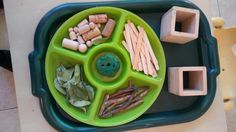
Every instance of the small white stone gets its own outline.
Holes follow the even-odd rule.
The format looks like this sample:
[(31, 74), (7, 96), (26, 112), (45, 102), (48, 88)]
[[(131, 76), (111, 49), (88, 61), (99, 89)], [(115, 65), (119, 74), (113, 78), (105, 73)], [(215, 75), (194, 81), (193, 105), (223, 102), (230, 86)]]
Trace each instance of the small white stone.
[(93, 45), (91, 41), (87, 41), (86, 44), (89, 48), (90, 47)]
[(88, 48), (87, 48), (86, 44), (80, 44), (78, 45), (78, 49), (81, 53), (85, 53), (86, 52)]

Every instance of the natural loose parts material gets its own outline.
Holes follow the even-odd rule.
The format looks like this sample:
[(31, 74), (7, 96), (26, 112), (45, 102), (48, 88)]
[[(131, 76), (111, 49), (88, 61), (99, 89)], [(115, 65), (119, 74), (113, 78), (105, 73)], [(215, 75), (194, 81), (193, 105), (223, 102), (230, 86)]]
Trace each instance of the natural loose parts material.
[[(106, 94), (105, 98), (102, 105), (100, 109), (99, 116), (101, 118), (108, 118), (113, 116), (117, 114), (125, 111), (136, 107), (144, 102), (143, 97), (148, 93), (149, 89), (148, 87), (140, 87), (132, 86), (131, 83), (128, 87), (128, 88), (120, 90), (115, 93), (108, 95), (110, 94)], [(125, 96), (122, 96), (123, 95)]]
[(59, 66), (56, 71), (56, 76), (54, 80), (54, 84), (56, 89), (61, 93), (66, 96), (67, 101), (72, 105), (79, 108), (85, 112), (87, 111), (86, 109), (88, 105), (90, 105), (92, 100), (94, 99), (94, 92), (93, 87), (84, 82), (83, 81), (83, 77), (81, 71), (81, 66), (78, 64), (77, 64), (73, 67), (69, 67), (67, 68), (62, 65)]
[(96, 27), (92, 30), (91, 30), (88, 32), (82, 35), (83, 39), (86, 41), (94, 38), (95, 37), (100, 35), (101, 33), (101, 32), (98, 27)]
[(128, 21), (126, 25), (125, 23), (125, 30), (123, 33), (125, 40), (122, 41), (122, 44), (129, 53), (130, 55), (130, 59), (132, 66), (133, 69), (137, 71), (142, 71), (147, 75), (152, 75), (150, 76), (155, 77), (157, 76), (157, 72), (159, 69), (159, 67), (158, 62), (154, 53), (152, 47), (148, 38), (147, 34), (142, 27), (139, 26), (136, 28), (134, 24), (130, 21)]
[(104, 28), (102, 32), (102, 35), (106, 37), (110, 37), (112, 33), (116, 23), (113, 19), (109, 19)]
[(89, 18), (89, 22), (100, 23), (98, 24), (102, 23), (106, 23), (108, 18), (106, 14), (98, 14), (94, 15), (90, 15)]
[[(116, 22), (114, 19), (108, 18), (107, 14), (96, 14), (94, 15), (89, 15), (88, 17), (89, 21), (86, 19), (84, 19), (76, 25), (78, 26), (71, 27), (68, 29), (69, 35), (70, 40), (75, 41), (75, 42), (72, 42), (65, 40), (64, 44), (62, 46), (69, 49), (76, 50), (76, 49), (82, 53), (84, 53), (87, 51), (88, 47), (92, 47), (94, 45), (98, 44), (103, 43), (111, 37), (111, 36), (116, 24)], [(79, 46), (77, 45), (78, 48), (74, 48), (76, 47), (75, 43), (77, 41), (79, 45), (80, 44)], [(102, 31), (101, 27), (104, 27)], [(105, 38), (102, 37), (104, 36)]]
[(64, 38), (62, 43), (62, 47), (63, 47), (73, 50), (77, 50), (77, 48), (79, 44), (78, 42), (65, 38)]

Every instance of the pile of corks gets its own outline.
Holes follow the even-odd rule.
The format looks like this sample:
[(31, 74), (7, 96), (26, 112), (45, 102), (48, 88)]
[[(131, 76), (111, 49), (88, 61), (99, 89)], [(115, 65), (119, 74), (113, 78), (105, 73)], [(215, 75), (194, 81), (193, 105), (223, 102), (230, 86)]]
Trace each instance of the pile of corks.
[[(66, 38), (63, 39), (62, 45), (65, 49), (66, 48), (73, 50), (77, 50), (82, 53), (84, 53), (87, 51), (88, 47), (91, 47), (92, 46), (94, 41), (98, 39), (100, 39), (104, 37), (110, 37), (113, 31), (116, 24), (116, 21), (110, 18), (108, 18), (107, 14), (97, 14), (93, 15), (89, 15), (88, 20), (89, 18), (89, 22), (87, 19), (82, 20), (78, 25), (72, 28), (72, 27), (68, 29), (70, 39)], [(102, 24), (105, 24), (105, 26), (102, 26)], [(100, 28), (105, 27), (102, 29)]]
[(132, 66), (133, 69), (137, 71), (142, 71), (147, 75), (152, 75), (150, 76), (155, 77), (157, 76), (157, 72), (159, 69), (159, 67), (157, 59), (154, 53), (150, 42), (148, 38), (147, 34), (144, 30), (144, 28), (139, 26), (136, 27), (132, 22), (128, 20), (128, 21), (125, 25), (125, 29), (123, 33), (125, 40), (122, 41), (123, 46), (125, 47), (128, 52), (129, 52)]

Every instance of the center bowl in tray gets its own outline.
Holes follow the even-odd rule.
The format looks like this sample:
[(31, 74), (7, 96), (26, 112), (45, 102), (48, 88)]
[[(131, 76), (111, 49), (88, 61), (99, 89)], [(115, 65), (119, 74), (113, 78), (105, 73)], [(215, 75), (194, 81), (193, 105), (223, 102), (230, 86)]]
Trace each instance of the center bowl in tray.
[[(146, 22), (136, 15), (126, 10), (113, 7), (96, 7), (94, 8), (87, 9), (76, 14), (63, 23), (54, 35), (49, 45), (46, 56), (45, 68), (46, 70), (46, 77), (50, 91), (56, 101), (63, 110), (75, 119), (88, 124), (98, 126), (114, 126), (123, 124), (131, 121), (137, 118), (145, 112), (154, 102), (160, 93), (165, 79), (166, 66), (164, 52), (160, 42), (154, 31), (152, 29)], [(69, 38), (68, 34), (68, 29), (75, 26), (81, 21), (90, 15), (100, 13), (104, 13), (108, 15), (108, 17), (112, 18), (116, 21), (116, 25), (111, 37), (106, 42), (90, 47), (86, 53), (82, 53), (63, 48), (62, 43), (63, 38)], [(122, 45), (121, 42), (124, 38), (123, 35), (124, 25), (129, 19), (137, 26), (142, 26), (147, 33), (155, 55), (158, 61), (160, 69), (157, 73), (157, 77), (154, 78), (133, 70), (130, 61), (129, 54)], [(70, 65), (81, 64), (83, 68), (85, 80), (94, 87), (95, 93), (95, 98), (89, 106), (87, 112), (84, 112), (68, 103), (64, 95), (57, 91), (53, 83), (56, 73), (56, 69), (61, 64)], [(137, 86), (149, 86), (149, 92), (144, 98), (144, 102), (136, 107), (108, 118), (99, 118), (98, 114), (106, 93), (110, 94), (120, 89), (128, 87), (128, 82), (130, 81)], [(113, 53), (120, 59), (121, 65), (120, 73), (111, 81), (105, 78), (100, 77), (96, 72), (94, 65), (96, 57), (105, 52)]]

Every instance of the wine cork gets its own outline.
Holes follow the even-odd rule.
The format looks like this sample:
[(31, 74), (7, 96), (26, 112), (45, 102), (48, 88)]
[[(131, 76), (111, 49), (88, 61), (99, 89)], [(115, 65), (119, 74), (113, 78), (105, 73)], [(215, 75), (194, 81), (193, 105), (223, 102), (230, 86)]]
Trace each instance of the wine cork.
[(102, 35), (106, 37), (110, 37), (114, 29), (116, 23), (113, 19), (109, 19), (104, 28), (102, 32)]
[(79, 35), (77, 38), (77, 39), (80, 45), (81, 44), (85, 43), (85, 42), (81, 36)]
[(78, 31), (81, 35), (89, 31), (90, 31), (90, 26), (88, 25), (83, 25), (83, 26), (78, 28)]
[(107, 22), (107, 18), (108, 18), (106, 14), (99, 14), (95, 15), (90, 15), (89, 18), (89, 22), (100, 23), (106, 23)]
[(98, 27), (96, 27), (92, 30), (91, 30), (88, 32), (82, 35), (83, 39), (86, 41), (91, 39), (101, 34), (101, 32)]
[(62, 47), (67, 48), (73, 50), (77, 50), (78, 44), (78, 42), (65, 38), (64, 38), (62, 42)]
[(73, 28), (69, 28), (68, 31), (69, 32), (73, 32), (74, 31)]
[(98, 39), (102, 38), (102, 36), (100, 35), (96, 37), (95, 37), (92, 39), (91, 40), (92, 42)]
[(78, 33), (78, 27), (74, 27), (73, 29), (75, 33)]
[(77, 26), (77, 27), (81, 27), (88, 24), (88, 20), (86, 19), (82, 20)]
[(95, 23), (91, 22), (90, 21), (89, 25), (91, 29), (94, 29), (96, 27)]
[(70, 31), (69, 36), (71, 40), (76, 40), (77, 38), (76, 33), (75, 32), (71, 32)]

